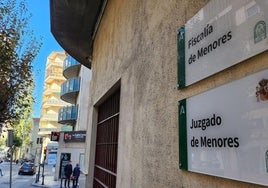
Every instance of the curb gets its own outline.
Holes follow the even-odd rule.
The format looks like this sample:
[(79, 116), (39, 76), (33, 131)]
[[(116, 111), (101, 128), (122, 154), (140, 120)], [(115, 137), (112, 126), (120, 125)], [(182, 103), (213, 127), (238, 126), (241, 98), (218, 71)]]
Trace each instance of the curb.
[(39, 187), (50, 188), (52, 186), (44, 185), (37, 183), (34, 182), (30, 185), (37, 187)]

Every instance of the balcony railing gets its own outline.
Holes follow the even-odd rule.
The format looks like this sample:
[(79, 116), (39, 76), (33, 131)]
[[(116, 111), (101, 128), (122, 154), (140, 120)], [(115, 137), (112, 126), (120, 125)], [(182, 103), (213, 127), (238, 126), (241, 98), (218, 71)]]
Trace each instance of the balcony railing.
[(39, 128), (38, 136), (39, 135), (50, 135), (52, 131), (60, 131), (60, 128)]
[(69, 56), (64, 60), (63, 69), (63, 70), (68, 69), (66, 68), (73, 66), (81, 64), (80, 63), (70, 56)]
[(58, 123), (65, 124), (72, 124), (76, 121), (78, 112), (78, 105), (74, 105), (65, 107), (59, 109), (58, 116)]
[(41, 120), (42, 119), (50, 121), (57, 121), (58, 119), (58, 114), (42, 114), (41, 116)]
[(62, 74), (59, 72), (51, 72), (46, 74), (46, 79), (49, 77), (62, 77)]
[(43, 107), (50, 106), (62, 106), (66, 105), (66, 102), (63, 101), (58, 99), (50, 99), (46, 100), (43, 104)]
[(51, 60), (48, 60), (46, 64), (46, 67), (52, 66), (56, 67), (54, 66), (62, 67), (62, 62), (55, 61)]
[(78, 76), (80, 69), (81, 66), (80, 63), (70, 56), (69, 56), (64, 60), (63, 69), (63, 75), (67, 78), (72, 78)]
[(51, 83), (56, 81), (57, 80), (62, 81), (62, 82), (66, 80), (66, 79), (62, 74), (62, 72), (58, 73), (60, 72), (50, 72), (52, 73), (47, 73), (45, 78), (45, 82), (47, 83)]
[(61, 85), (61, 99), (65, 101), (70, 103), (75, 104), (77, 96), (79, 92), (80, 88), (80, 78), (78, 77), (76, 78), (70, 79), (65, 82)]
[(42, 92), (46, 95), (49, 95), (53, 93), (57, 93), (60, 94), (60, 89), (61, 89), (59, 85), (59, 88), (46, 86), (45, 88), (44, 86), (44, 92)]

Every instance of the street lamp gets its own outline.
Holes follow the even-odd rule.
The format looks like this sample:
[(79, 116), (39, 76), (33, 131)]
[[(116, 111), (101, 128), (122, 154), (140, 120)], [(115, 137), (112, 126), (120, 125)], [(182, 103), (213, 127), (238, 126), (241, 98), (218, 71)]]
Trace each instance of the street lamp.
[(13, 144), (14, 136), (13, 131), (14, 130), (10, 129), (8, 131), (8, 140), (7, 145), (10, 149), (10, 185), (9, 187), (11, 188), (12, 184), (12, 169), (13, 153)]
[(39, 163), (38, 172), (36, 176), (36, 180), (35, 183), (39, 182), (40, 172), (40, 167), (41, 163), (40, 165), (41, 161), (40, 163), (41, 159), (43, 144), (43, 137), (39, 138), (37, 138), (37, 144), (41, 144), (41, 146), (39, 156)]

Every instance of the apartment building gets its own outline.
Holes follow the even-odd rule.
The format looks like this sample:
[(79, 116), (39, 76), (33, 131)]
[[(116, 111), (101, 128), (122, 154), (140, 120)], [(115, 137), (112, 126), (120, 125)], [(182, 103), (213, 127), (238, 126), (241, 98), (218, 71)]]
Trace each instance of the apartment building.
[[(61, 89), (60, 98), (69, 104), (59, 109), (58, 121), (62, 126), (61, 131), (59, 137), (59, 143), (57, 159), (58, 163), (57, 162), (56, 168), (55, 179), (61, 178), (64, 176), (63, 167), (66, 163), (66, 160), (71, 160), (73, 164), (79, 163), (80, 165), (81, 171), (85, 172), (85, 150), (86, 132), (88, 124), (89, 98), (89, 87), (91, 76), (91, 70), (80, 64), (80, 63), (70, 56), (67, 56), (64, 61), (62, 73), (67, 80), (61, 84)], [(67, 158), (63, 157), (66, 156)]]
[[(67, 55), (63, 52), (54, 52), (49, 53), (51, 54), (47, 57), (44, 83), (44, 87), (42, 101), (38, 135), (43, 138), (43, 145), (45, 149), (50, 142), (51, 132), (56, 131), (61, 131), (61, 124), (58, 123), (58, 111), (61, 107), (66, 106), (67, 103), (60, 99), (61, 84), (67, 79), (62, 75), (64, 58), (65, 59)], [(54, 143), (51, 149), (56, 150), (58, 144)], [(50, 148), (46, 151), (49, 152)], [(47, 158), (46, 161), (47, 163)]]
[(39, 154), (40, 156), (40, 151), (41, 149), (40, 144), (37, 143), (37, 138), (39, 138), (38, 131), (39, 133), (39, 126), (40, 118), (32, 118), (33, 123), (32, 130), (30, 135), (32, 142), (33, 142), (31, 146), (29, 146), (30, 148), (30, 153), (29, 151), (31, 158), (28, 159), (34, 158), (35, 159), (35, 163), (37, 164), (39, 163), (38, 160), (40, 158)]

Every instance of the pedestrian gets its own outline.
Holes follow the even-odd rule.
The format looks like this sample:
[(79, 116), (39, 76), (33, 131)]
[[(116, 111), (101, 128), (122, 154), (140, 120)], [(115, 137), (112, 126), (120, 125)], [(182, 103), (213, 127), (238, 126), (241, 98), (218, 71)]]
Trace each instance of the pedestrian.
[(67, 188), (67, 184), (68, 184), (68, 188), (70, 188), (70, 180), (72, 172), (72, 165), (70, 160), (69, 163), (64, 167), (65, 179), (66, 177), (65, 182), (65, 188)]
[[(71, 160), (69, 160), (67, 165), (64, 167), (65, 181), (65, 188), (71, 188), (70, 187), (70, 183), (72, 172), (72, 164)], [(68, 187), (67, 186), (68, 184)]]
[(73, 188), (77, 188), (79, 176), (80, 176), (80, 168), (78, 163), (77, 163), (73, 171)]
[(0, 175), (3, 176), (2, 168), (3, 160), (0, 160)]

